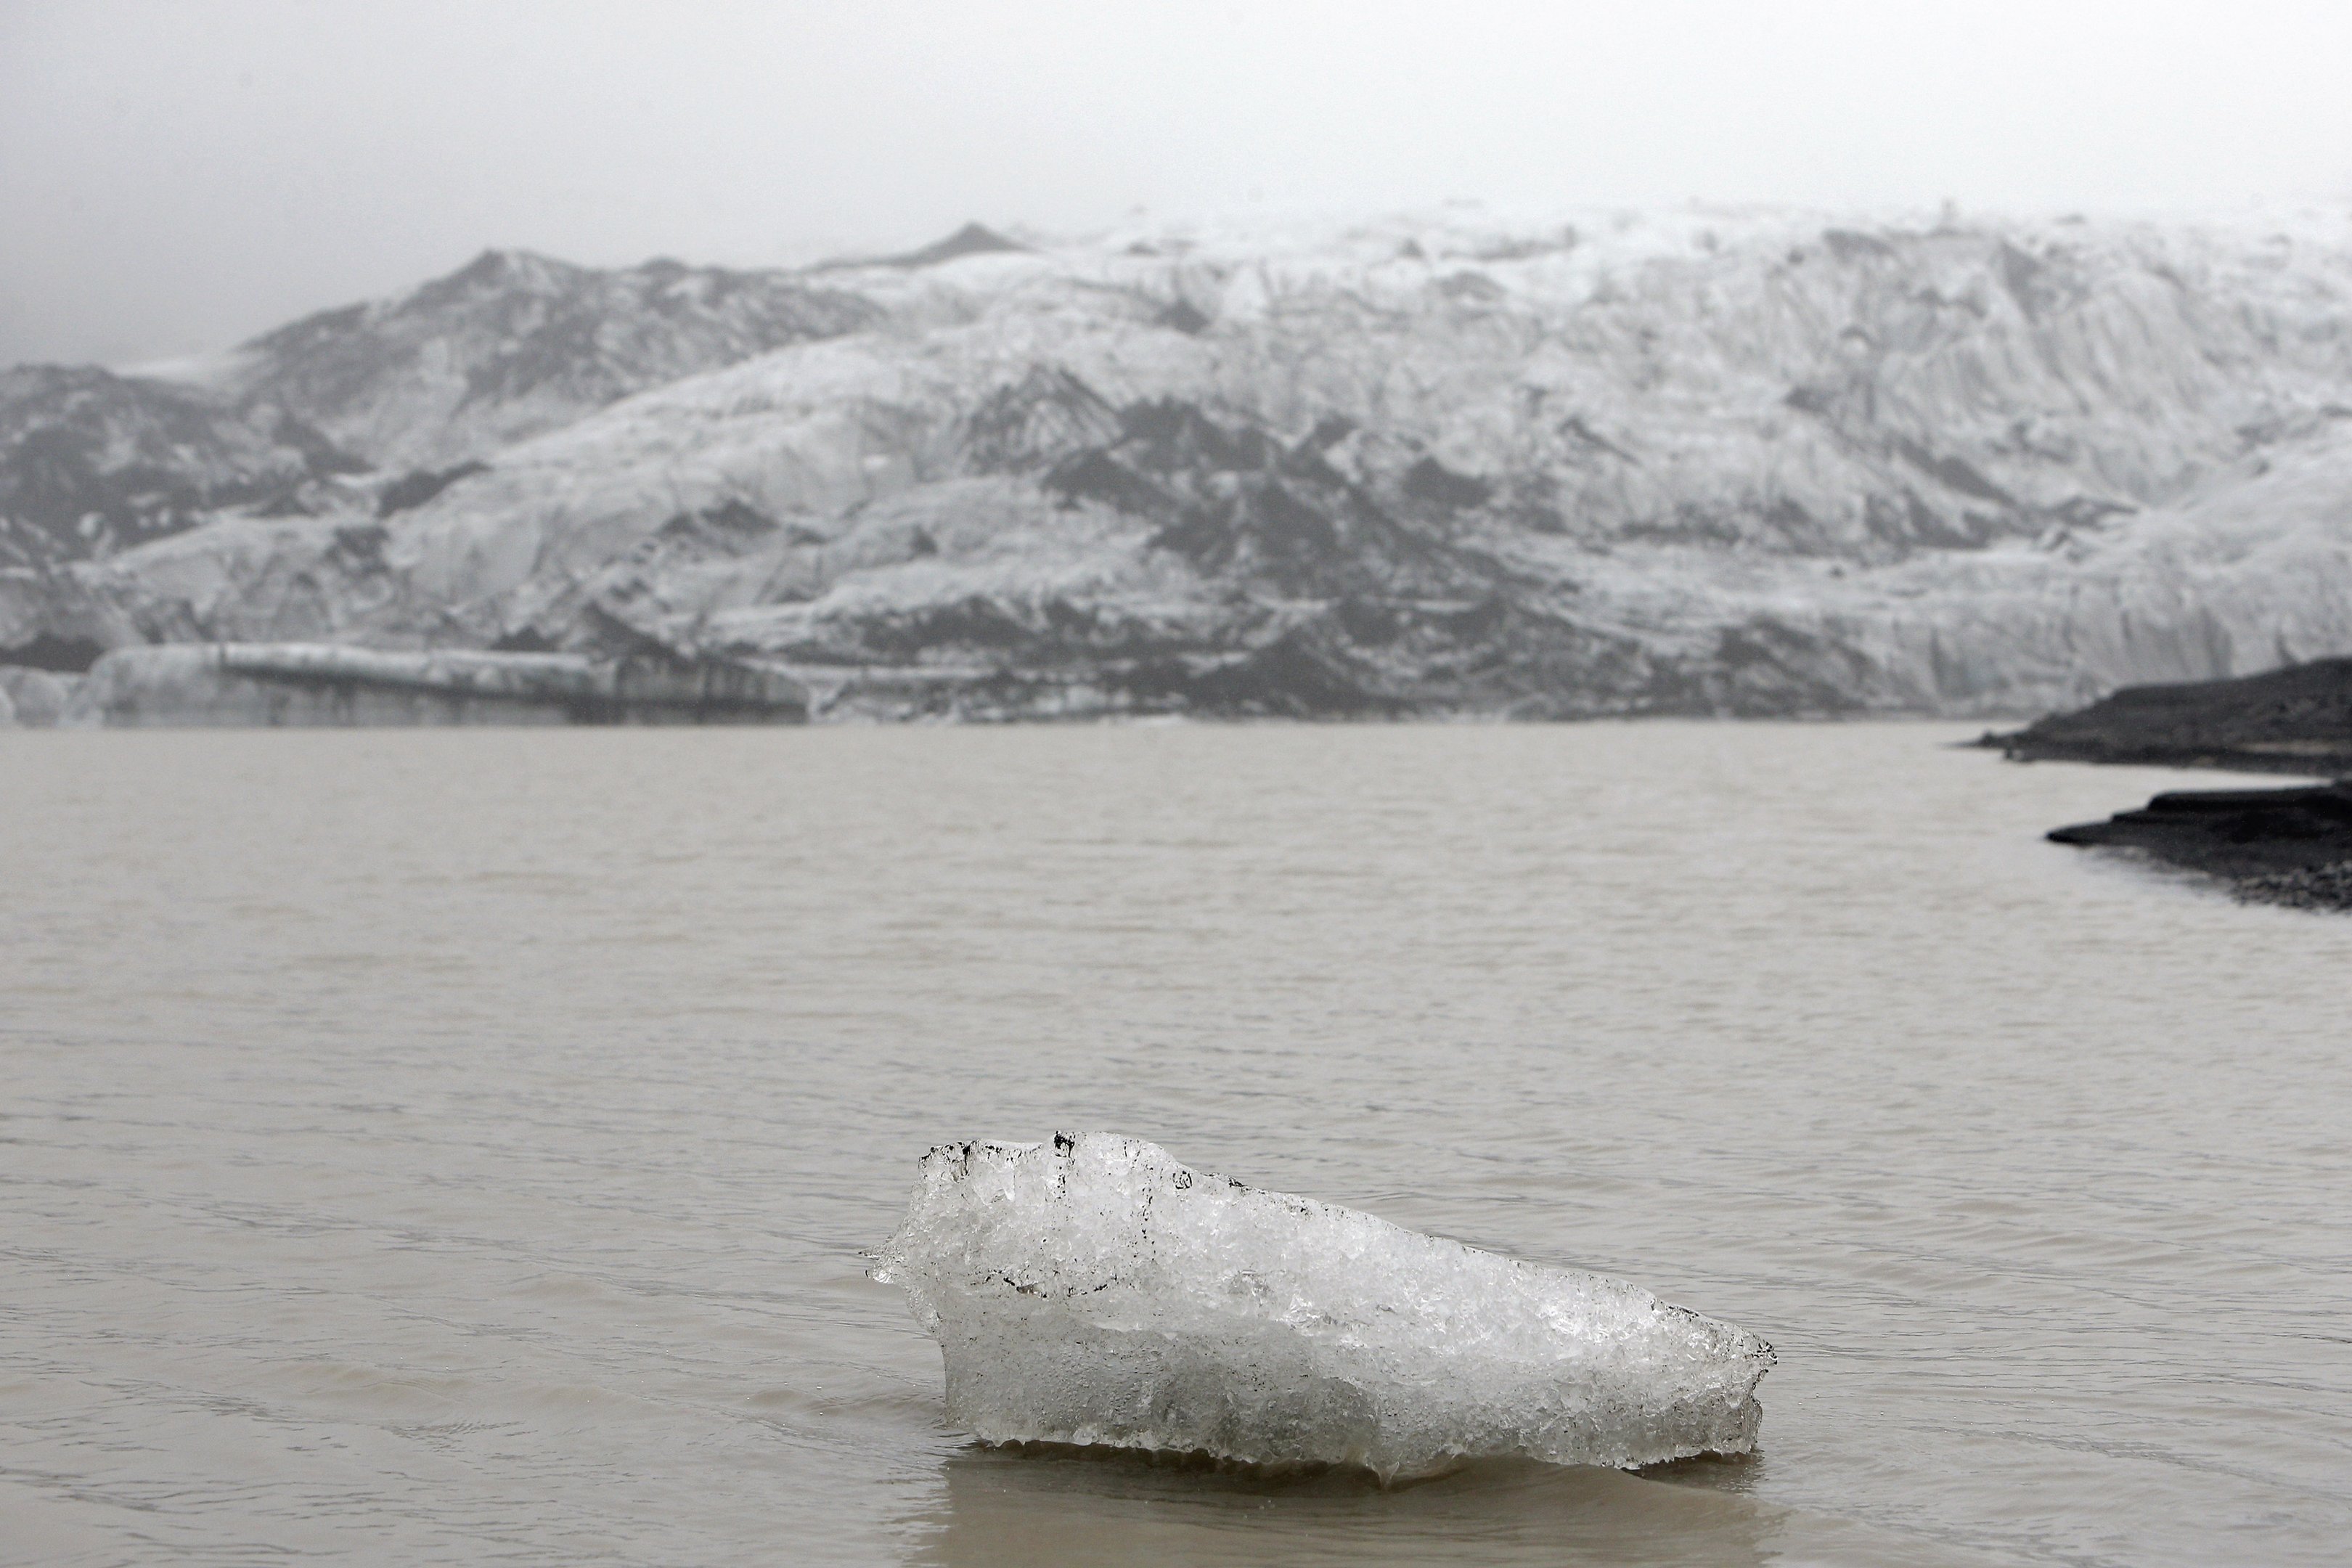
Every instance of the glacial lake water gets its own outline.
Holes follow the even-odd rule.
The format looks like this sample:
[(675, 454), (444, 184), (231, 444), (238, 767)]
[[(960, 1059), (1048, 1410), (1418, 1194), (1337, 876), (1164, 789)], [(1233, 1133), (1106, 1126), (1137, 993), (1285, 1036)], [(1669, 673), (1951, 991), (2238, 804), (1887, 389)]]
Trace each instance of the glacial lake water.
[[(2042, 830), (2219, 777), (1998, 763), (1949, 725), (1645, 725), (0, 733), (0, 1559), (12, 1563), (2336, 1563), (2352, 1532), (2352, 920), (2242, 907), (2192, 882), (2041, 842)], [(974, 1449), (943, 1423), (939, 1354), (859, 1256), (892, 1229), (926, 1146), (974, 1134), (1037, 1139), (1060, 1127), (1131, 1131), (1199, 1165), (1520, 1255), (1618, 1273), (1777, 1343), (1759, 1453), (1633, 1475), (1492, 1464), (1387, 1492), (1344, 1473), (1272, 1481), (1183, 1467)]]

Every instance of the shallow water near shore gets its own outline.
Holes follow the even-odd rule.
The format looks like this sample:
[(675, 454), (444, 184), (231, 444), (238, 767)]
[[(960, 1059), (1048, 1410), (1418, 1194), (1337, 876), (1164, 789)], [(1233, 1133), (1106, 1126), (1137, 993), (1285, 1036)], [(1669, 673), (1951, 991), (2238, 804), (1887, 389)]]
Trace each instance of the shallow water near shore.
[[(2334, 1563), (2352, 1533), (2351, 919), (2241, 906), (2198, 882), (2041, 842), (2041, 832), (2226, 777), (2004, 763), (1949, 748), (1958, 726), (1650, 725), (1, 734), (0, 1507), (9, 1562), (249, 1562), (275, 1554), (428, 1563)], [(1759, 1454), (1632, 1475), (1491, 1464), (1387, 1491), (1344, 1472), (1287, 1478), (969, 1445), (943, 1424), (938, 1352), (858, 1256), (890, 1232), (929, 1143), (1103, 1127), (1153, 1139), (1185, 1162), (1517, 1254), (1615, 1273), (1776, 1342)]]

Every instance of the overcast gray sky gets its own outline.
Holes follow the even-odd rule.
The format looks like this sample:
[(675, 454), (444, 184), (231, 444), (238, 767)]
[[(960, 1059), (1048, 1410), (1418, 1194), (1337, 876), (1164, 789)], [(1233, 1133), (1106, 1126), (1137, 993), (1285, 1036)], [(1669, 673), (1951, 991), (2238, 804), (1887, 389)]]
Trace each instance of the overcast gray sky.
[(1168, 216), (1271, 207), (1372, 211), (1467, 196), (1510, 204), (1676, 204), (1694, 198), (1850, 208), (2159, 211), (2352, 199), (2352, 6), (2274, 0), (1659, 0), (1159, 5), (1150, 0), (845, 0), (824, 5), (393, 0), (0, 0), (0, 359), (131, 361), (225, 345), (313, 309), (401, 289), (498, 244), (610, 264), (653, 256), (751, 265), (927, 240), (969, 218), (1069, 231), (1114, 223), (1139, 205)]

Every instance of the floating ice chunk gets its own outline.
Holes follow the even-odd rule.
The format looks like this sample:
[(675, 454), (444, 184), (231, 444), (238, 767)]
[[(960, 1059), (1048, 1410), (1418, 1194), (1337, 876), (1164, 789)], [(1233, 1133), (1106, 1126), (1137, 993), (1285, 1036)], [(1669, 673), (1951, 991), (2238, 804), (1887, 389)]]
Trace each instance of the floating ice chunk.
[(1369, 1215), (1192, 1172), (1151, 1143), (1092, 1132), (1039, 1145), (978, 1142), (940, 1146), (926, 1156), (908, 1217), (881, 1251), (871, 1277), (907, 1288), (915, 1316), (942, 1345), (950, 1418), (982, 1439), (1191, 1450), (1255, 1463), (1359, 1463), (1387, 1478), (1437, 1472), (1464, 1458), (1517, 1455), (1550, 1462), (1628, 1467), (1753, 1447), (1761, 1414), (1753, 1391), (1775, 1358), (1763, 1340), (1605, 1277), (1518, 1260), (1407, 1230)]

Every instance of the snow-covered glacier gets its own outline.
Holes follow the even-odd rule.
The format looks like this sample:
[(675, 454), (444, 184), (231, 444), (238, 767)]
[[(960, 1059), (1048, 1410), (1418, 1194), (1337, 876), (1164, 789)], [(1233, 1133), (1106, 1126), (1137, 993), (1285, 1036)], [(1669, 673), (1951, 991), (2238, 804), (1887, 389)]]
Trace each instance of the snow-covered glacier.
[(1185, 1451), (1258, 1465), (1356, 1464), (1390, 1479), (1437, 1472), (1466, 1458), (1497, 1457), (1624, 1468), (1754, 1447), (1762, 1414), (1754, 1391), (1776, 1358), (1763, 1340), (1602, 1276), (1524, 1261), (1405, 1229), (1372, 1215), (1192, 1171), (1150, 1142), (1094, 1131), (1038, 1144), (976, 1142), (940, 1146), (926, 1155), (908, 1216), (878, 1255), (871, 1277), (907, 1289), (914, 1314), (942, 1347), (949, 1417), (979, 1438)]
[(2080, 704), (2118, 685), (2237, 675), (2352, 650), (2352, 228), (2340, 210), (2210, 224), (1691, 211), (1517, 218), (1456, 208), (1391, 220), (1134, 224), (1072, 240), (972, 235), (905, 257), (756, 275), (657, 263), (610, 274), (516, 255), (490, 256), (398, 300), (313, 316), (177, 380), (79, 370), (0, 375), (0, 666), (17, 649), (196, 642), (518, 650), (752, 665), (805, 689), (811, 716), (1014, 718), (1103, 714), (2009, 714)]

